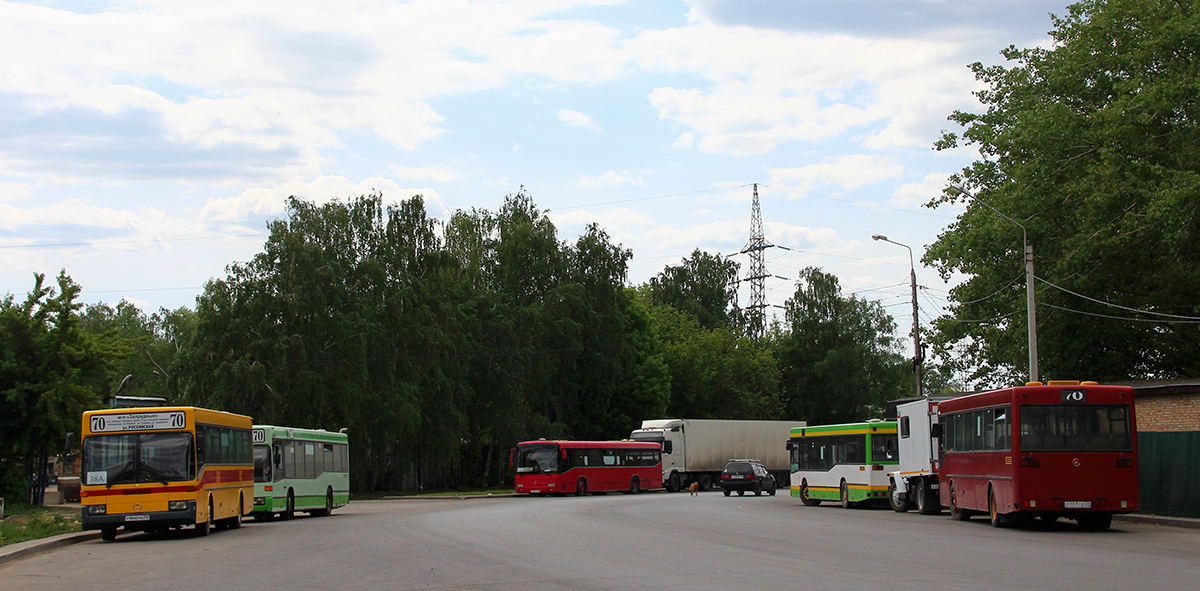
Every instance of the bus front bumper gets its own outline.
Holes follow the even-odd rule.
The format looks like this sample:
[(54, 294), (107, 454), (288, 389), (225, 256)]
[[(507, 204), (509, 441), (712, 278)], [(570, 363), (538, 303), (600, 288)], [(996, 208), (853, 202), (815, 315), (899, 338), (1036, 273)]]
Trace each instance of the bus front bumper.
[(93, 506), (84, 506), (81, 510), (82, 530), (97, 530), (124, 527), (128, 530), (137, 530), (173, 526), (188, 526), (196, 524), (196, 512), (195, 501), (187, 501), (186, 509), (143, 513), (121, 514), (88, 514)]

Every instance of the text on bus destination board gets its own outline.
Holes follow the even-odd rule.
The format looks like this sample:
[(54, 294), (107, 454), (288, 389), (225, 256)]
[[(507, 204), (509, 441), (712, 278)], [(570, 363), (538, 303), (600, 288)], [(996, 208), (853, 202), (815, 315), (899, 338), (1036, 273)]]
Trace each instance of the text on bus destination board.
[(90, 419), (90, 430), (94, 433), (181, 429), (185, 427), (185, 413), (180, 411), (172, 412), (136, 413), (101, 415), (93, 415)]

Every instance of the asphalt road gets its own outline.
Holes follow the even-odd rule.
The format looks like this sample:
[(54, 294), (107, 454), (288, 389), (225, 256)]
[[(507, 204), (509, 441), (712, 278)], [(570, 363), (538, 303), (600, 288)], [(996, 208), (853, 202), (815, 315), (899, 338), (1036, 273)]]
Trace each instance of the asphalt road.
[(265, 523), (249, 522), (242, 528), (195, 539), (189, 530), (162, 535), (122, 534), (114, 543), (88, 542), (0, 565), (0, 590), (70, 589), (74, 591), (191, 589), (334, 590), (352, 589), (425, 590), (463, 589), (506, 590), (665, 590), (842, 589), (895, 591), (899, 589), (1014, 590), (1194, 589), (1200, 587), (1200, 530), (1117, 523), (1107, 532), (1083, 532), (1067, 521), (1031, 529), (993, 529), (981, 517), (963, 524), (947, 518), (879, 510), (845, 510), (833, 506), (807, 507), (781, 493), (776, 497), (723, 497), (720, 493), (615, 495), (582, 497), (356, 502), (329, 517)]

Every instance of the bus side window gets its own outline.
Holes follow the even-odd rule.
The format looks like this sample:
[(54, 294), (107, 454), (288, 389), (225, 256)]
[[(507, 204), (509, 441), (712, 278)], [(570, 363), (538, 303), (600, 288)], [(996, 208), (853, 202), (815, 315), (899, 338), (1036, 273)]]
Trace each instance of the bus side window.
[(335, 470), (334, 463), (334, 459), (333, 444), (323, 444), (323, 468), (322, 472), (329, 472)]

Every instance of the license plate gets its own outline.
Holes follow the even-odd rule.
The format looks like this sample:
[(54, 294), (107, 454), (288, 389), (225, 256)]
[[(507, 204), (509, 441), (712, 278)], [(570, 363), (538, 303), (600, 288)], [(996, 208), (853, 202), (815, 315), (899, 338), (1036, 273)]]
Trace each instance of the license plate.
[(1092, 505), (1091, 501), (1064, 501), (1064, 508), (1071, 509), (1090, 509)]
[(128, 522), (135, 521), (149, 521), (150, 517), (149, 515), (142, 514), (138, 515), (125, 515), (124, 521)]
[(530, 493), (541, 493), (542, 491), (535, 489), (531, 490), (530, 489)]
[(742, 475), (733, 475), (732, 474), (731, 479), (744, 479), (744, 476)]

